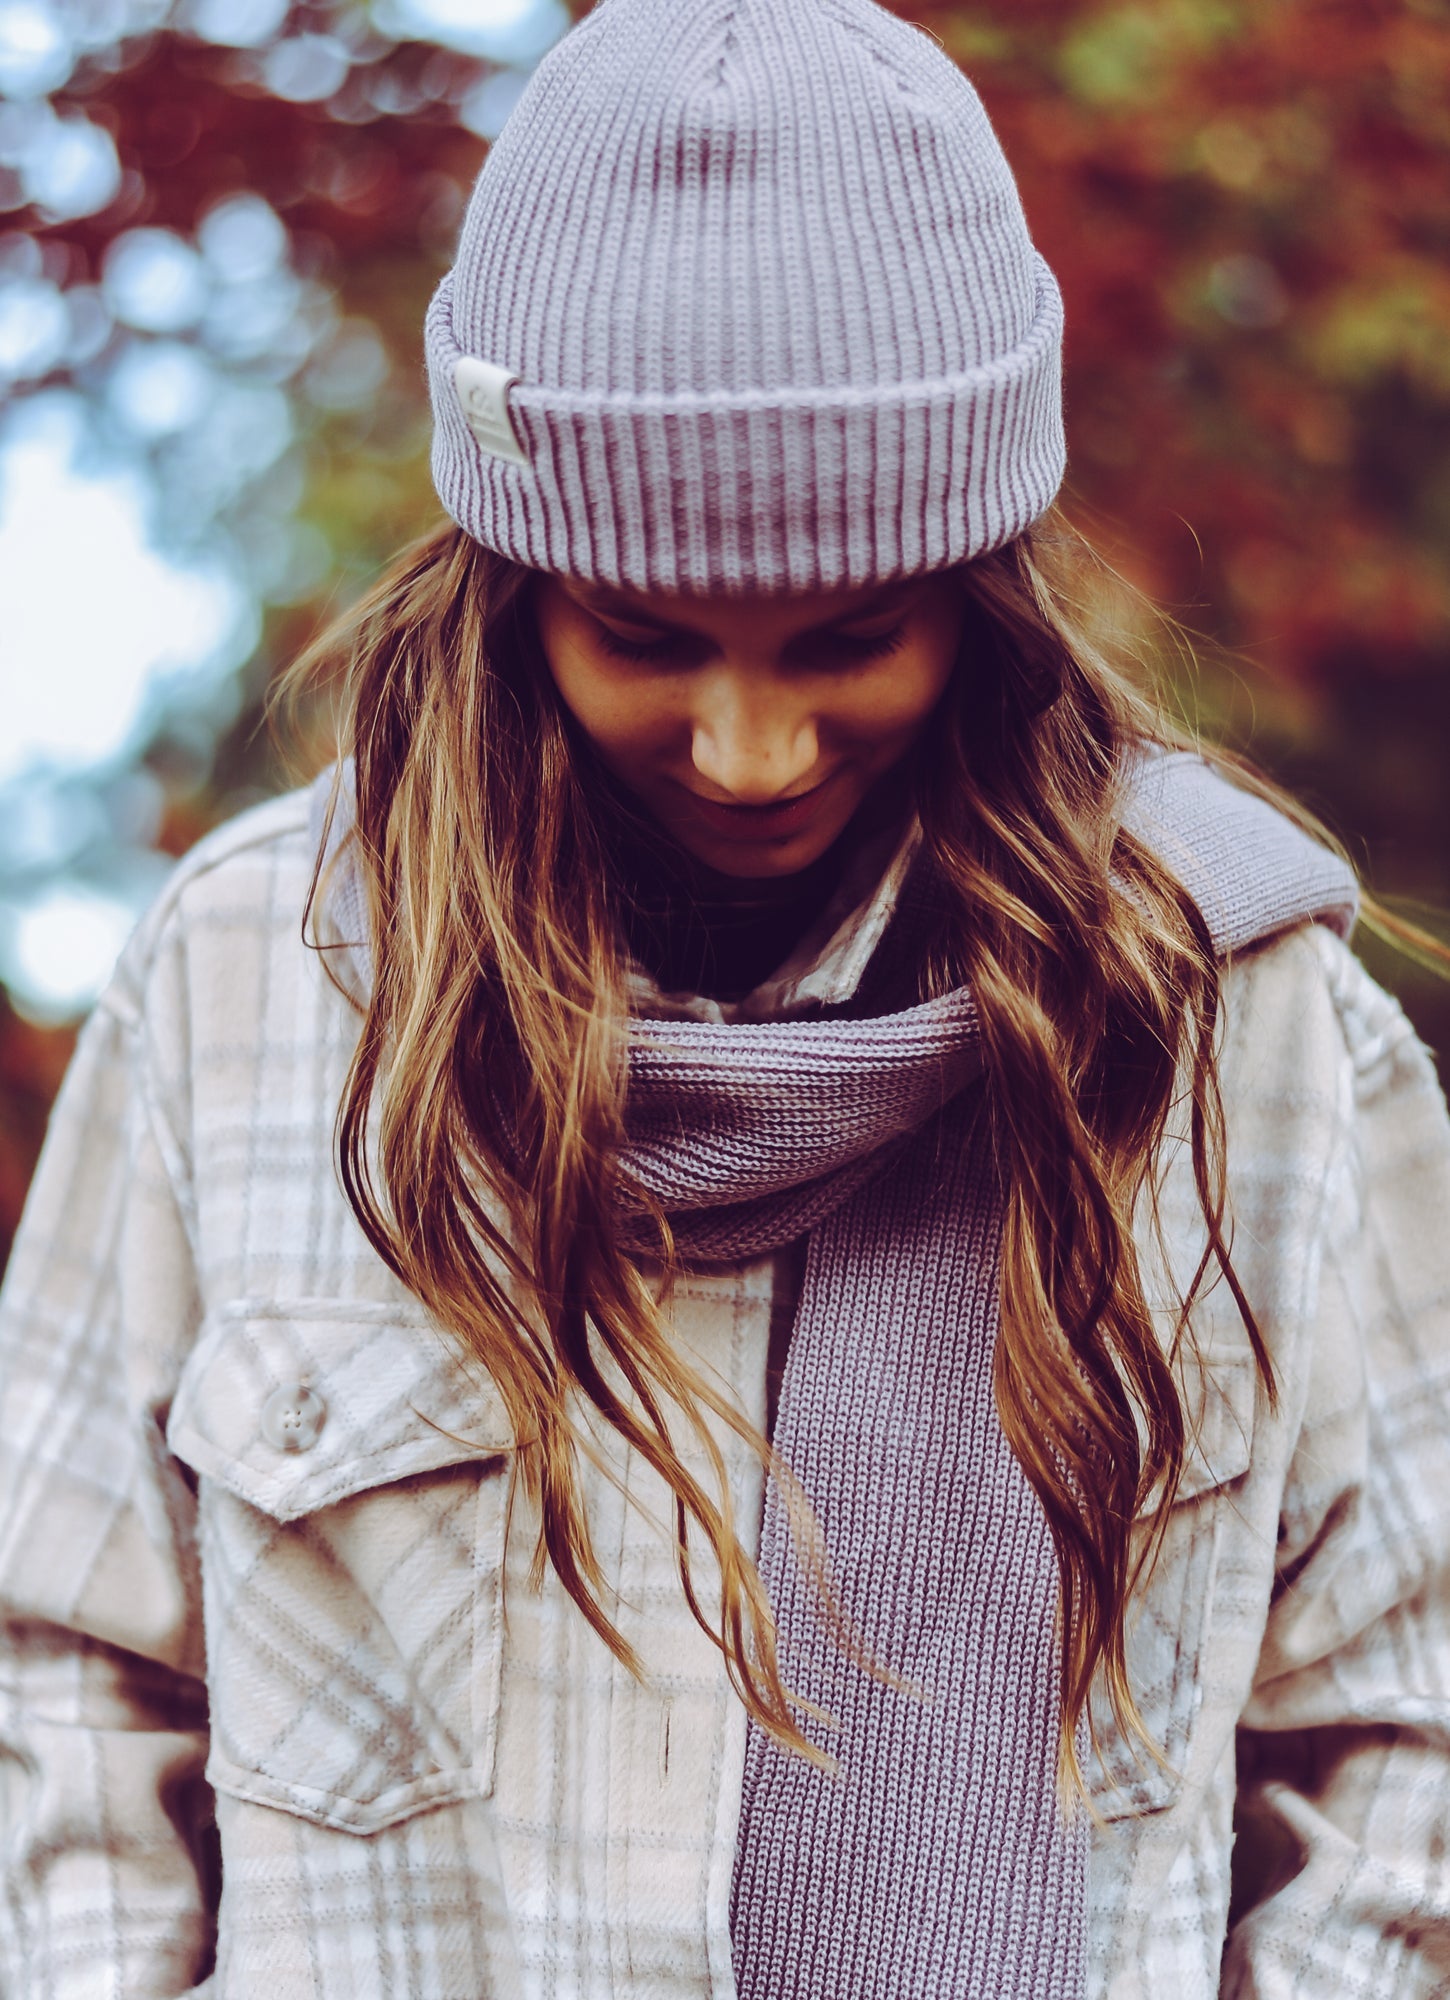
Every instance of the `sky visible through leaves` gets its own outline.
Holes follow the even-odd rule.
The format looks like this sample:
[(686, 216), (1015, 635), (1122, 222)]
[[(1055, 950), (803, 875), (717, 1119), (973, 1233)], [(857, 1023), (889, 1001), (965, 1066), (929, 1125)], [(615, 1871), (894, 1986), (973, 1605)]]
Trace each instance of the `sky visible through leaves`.
[[(448, 258), (471, 180), (538, 58), (569, 24), (562, 0), (0, 0), (0, 1251), (14, 1219), (74, 1027), (173, 858), (207, 827), (289, 780), (258, 719), (267, 683), (326, 616), (434, 518), (420, 352), (421, 311)], [(1173, 663), (1182, 707), (1304, 792), (1384, 894), (1442, 910), (1450, 901), (1450, 14), (1443, 0), (1166, 0), (1114, 6), (1067, 0), (916, 1), (900, 10), (935, 35), (976, 81), (1018, 172), (1035, 237), (1059, 274), (1068, 307), (1069, 498), (1076, 520), (1204, 642), (1197, 668)], [(1425, 977), (1376, 956), (1433, 1045), (1450, 1049), (1450, 1004)]]

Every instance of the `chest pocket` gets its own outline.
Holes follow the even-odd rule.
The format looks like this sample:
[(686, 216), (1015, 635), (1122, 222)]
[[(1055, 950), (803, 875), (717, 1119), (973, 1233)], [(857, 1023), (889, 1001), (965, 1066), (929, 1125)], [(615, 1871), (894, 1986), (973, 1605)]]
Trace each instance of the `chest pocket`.
[(502, 1578), (512, 1440), (501, 1399), (486, 1376), (466, 1371), (436, 1329), (386, 1306), (302, 1300), (232, 1303), (211, 1318), (182, 1375), (167, 1431), (171, 1450), (198, 1474), (212, 1744), (207, 1774), (216, 1790), (346, 1831), (369, 1833), (424, 1809), (492, 1791), (502, 1651)]
[(1150, 1738), (1164, 1756), (1161, 1766), (1138, 1742), (1124, 1738), (1114, 1725), (1104, 1692), (1094, 1696), (1100, 1743), (1085, 1761), (1084, 1772), (1095, 1811), (1108, 1822), (1162, 1810), (1178, 1797), (1193, 1738), (1207, 1664), (1225, 1511), (1233, 1506), (1234, 1483), (1249, 1469), (1258, 1377), (1252, 1354), (1239, 1349), (1197, 1371), (1188, 1453), (1157, 1561), (1129, 1607), (1126, 1652), (1127, 1674)]

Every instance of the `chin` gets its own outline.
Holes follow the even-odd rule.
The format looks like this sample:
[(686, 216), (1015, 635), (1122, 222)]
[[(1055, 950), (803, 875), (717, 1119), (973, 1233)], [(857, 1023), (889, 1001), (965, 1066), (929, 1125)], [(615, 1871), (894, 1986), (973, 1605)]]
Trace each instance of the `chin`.
[(738, 842), (704, 839), (697, 834), (677, 836), (694, 859), (718, 873), (746, 880), (758, 880), (801, 872), (821, 857), (837, 838), (840, 828), (833, 827), (819, 833), (802, 833), (772, 841)]

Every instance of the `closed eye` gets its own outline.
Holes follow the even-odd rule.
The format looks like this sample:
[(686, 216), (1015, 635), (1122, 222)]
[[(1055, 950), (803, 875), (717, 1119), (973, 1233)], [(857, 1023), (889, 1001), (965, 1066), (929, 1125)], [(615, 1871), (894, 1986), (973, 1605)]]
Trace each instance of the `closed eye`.
[[(902, 620), (883, 631), (872, 633), (851, 633), (835, 631), (809, 636), (799, 646), (800, 663), (820, 671), (829, 671), (835, 666), (863, 664), (890, 656), (902, 650), (906, 641), (906, 621)], [(797, 652), (797, 648), (788, 648), (787, 657)]]
[(596, 621), (602, 650), (613, 657), (637, 663), (652, 663), (676, 665), (693, 664), (691, 654), (702, 658), (701, 643), (684, 636), (667, 635), (647, 640), (629, 638), (600, 621)]

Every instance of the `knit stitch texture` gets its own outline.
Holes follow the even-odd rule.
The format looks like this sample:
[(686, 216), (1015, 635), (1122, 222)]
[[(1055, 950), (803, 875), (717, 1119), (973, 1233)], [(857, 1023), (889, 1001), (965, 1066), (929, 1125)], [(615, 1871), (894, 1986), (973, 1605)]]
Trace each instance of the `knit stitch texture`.
[(541, 64), (481, 171), (452, 268), (429, 308), (425, 341), (435, 421), (433, 475), (445, 508), (470, 535), (523, 563), (589, 580), (667, 592), (804, 590), (880, 581), (959, 562), (1012, 539), (1048, 508), (1063, 478), (1060, 293), (1031, 240), (1011, 173), (974, 89), (930, 38), (865, 0), (604, 0)]
[[(736, 1856), (731, 1928), (740, 2000), (1080, 2000), (1085, 1987), (1087, 1828), (1061, 1819), (1054, 1789), (1060, 1710), (1054, 1665), (1055, 1562), (1042, 1513), (1003, 1437), (991, 1392), (1002, 1208), (984, 1132), (978, 1023), (970, 994), (961, 992), (876, 1018), (722, 1024), (640, 1019), (631, 1026), (627, 1169), (667, 1211), (682, 1257), (705, 1264), (752, 1258), (806, 1236), (806, 1269), (781, 1390), (775, 1441), (818, 1514), (843, 1606), (875, 1656), (911, 1686), (907, 1692), (866, 1675), (838, 1645), (796, 1560), (779, 1489), (768, 1491), (760, 1554), (788, 1685), (833, 1718), (810, 1731), (839, 1767), (826, 1777), (751, 1727)], [(1265, 803), (1233, 787), (1195, 756), (1152, 751), (1133, 760), (1127, 791), (1127, 824), (1180, 875), (1222, 956), (1311, 916), (1348, 931), (1357, 899), (1351, 871)], [(345, 837), (352, 805), (345, 785), (328, 843), (337, 856), (331, 907), (366, 962), (364, 910)]]
[[(768, 1492), (759, 1562), (776, 1616), (783, 1675), (795, 1693), (830, 1716), (806, 1728), (838, 1766), (826, 1776), (751, 1726), (732, 1898), (732, 1935), (740, 2000), (1076, 2000), (1085, 1990), (1087, 1821), (1062, 1818), (1054, 1781), (1061, 1712), (1055, 1668), (1056, 1561), (1042, 1512), (1003, 1436), (992, 1395), (1003, 1205), (986, 1130), (979, 1031), (970, 995), (959, 992), (876, 1019), (721, 1025), (639, 1020), (631, 1036), (628, 1170), (667, 1211), (681, 1256), (708, 1262), (758, 1256), (808, 1234), (805, 1275), (781, 1388), (775, 1443), (815, 1508), (844, 1610), (876, 1659), (907, 1683), (893, 1688), (855, 1665), (831, 1632), (795, 1552), (780, 1488)], [(1223, 955), (1312, 916), (1347, 928), (1356, 895), (1349, 869), (1263, 802), (1233, 789), (1197, 758), (1154, 754), (1135, 760), (1129, 824), (1185, 878)]]
[(998, 1424), (992, 1392), (1001, 1203), (983, 1127), (979, 1033), (970, 1000), (960, 992), (879, 1021), (728, 1026), (640, 1022), (631, 1047), (630, 1171), (665, 1204), (685, 1258), (754, 1256), (810, 1231), (805, 1280), (787, 1360), (775, 1441), (814, 1503), (846, 1611), (875, 1656), (910, 1685), (892, 1689), (854, 1665), (826, 1627), (794, 1551), (778, 1488), (769, 1493), (759, 1562), (774, 1606), (787, 1684), (833, 1718), (807, 1730), (839, 1763), (830, 1777), (751, 1730), (731, 1917), (741, 2000), (844, 2000), (867, 1995), (1077, 2000), (1085, 1983), (1086, 1819), (1063, 1824), (1053, 1787), (1060, 1714), (1054, 1667), (1055, 1559), (1044, 1519)]

